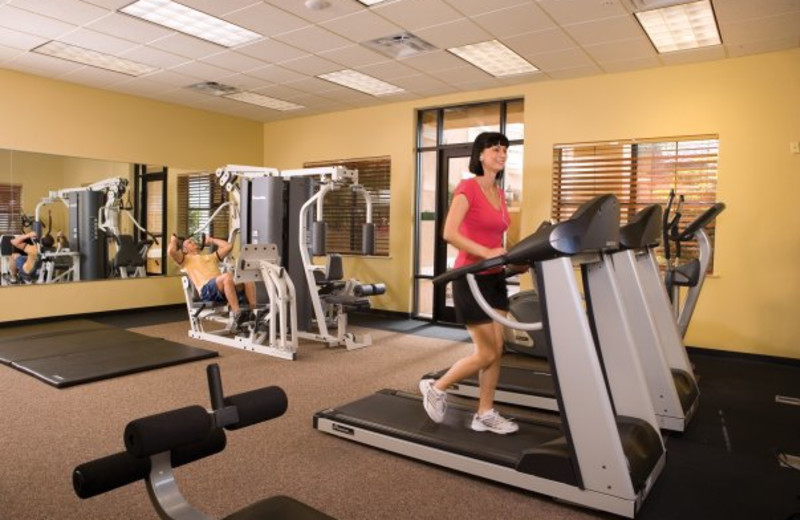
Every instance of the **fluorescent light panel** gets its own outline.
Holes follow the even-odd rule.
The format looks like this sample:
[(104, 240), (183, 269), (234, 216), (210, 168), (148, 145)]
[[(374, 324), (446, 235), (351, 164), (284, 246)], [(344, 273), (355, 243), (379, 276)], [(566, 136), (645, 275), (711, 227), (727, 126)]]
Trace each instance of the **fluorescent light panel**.
[(232, 47), (261, 38), (260, 34), (254, 32), (170, 0), (139, 0), (120, 9), (124, 13), (200, 38), (225, 47)]
[(225, 98), (256, 105), (280, 111), (288, 111), (306, 108), (304, 106), (274, 98), (251, 92), (239, 92), (236, 93), (224, 95)]
[(722, 44), (710, 0), (702, 0), (695, 2), (657, 9), (634, 13), (659, 53), (664, 53)]
[(124, 59), (114, 56), (56, 41), (51, 41), (33, 49), (33, 52), (78, 63), (108, 70), (136, 77), (157, 71), (158, 69), (154, 67)]
[(521, 74), (537, 72), (537, 68), (497, 40), (483, 42), (449, 49), (448, 51), (465, 60), (492, 75), (498, 77)]
[(319, 75), (317, 77), (349, 88), (375, 96), (382, 96), (406, 92), (401, 88), (378, 79), (350, 69), (345, 69), (340, 71)]

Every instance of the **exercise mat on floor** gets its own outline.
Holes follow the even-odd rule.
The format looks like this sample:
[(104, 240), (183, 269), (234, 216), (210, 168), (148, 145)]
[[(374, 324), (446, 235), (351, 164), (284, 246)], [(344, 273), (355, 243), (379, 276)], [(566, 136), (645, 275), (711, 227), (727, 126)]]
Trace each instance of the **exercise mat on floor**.
[(148, 336), (87, 320), (71, 320), (62, 322), (20, 326), (18, 331), (13, 328), (4, 328), (0, 340), (0, 362), (8, 365), (56, 387), (61, 388), (188, 362), (216, 357), (216, 352)]

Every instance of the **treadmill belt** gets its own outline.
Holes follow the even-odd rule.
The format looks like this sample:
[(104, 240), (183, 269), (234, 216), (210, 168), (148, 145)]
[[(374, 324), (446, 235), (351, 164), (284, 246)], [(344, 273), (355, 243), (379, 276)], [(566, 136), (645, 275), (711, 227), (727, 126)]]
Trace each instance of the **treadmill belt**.
[(506, 436), (474, 432), (468, 427), (475, 409), (449, 406), (445, 422), (438, 424), (431, 422), (424, 410), (420, 397), (391, 390), (384, 390), (332, 410), (320, 411), (317, 416), (352, 425), (424, 445), (513, 468), (527, 449), (555, 440), (562, 436), (561, 430), (550, 425), (538, 424), (522, 419), (517, 420), (520, 430), (513, 435)]
[(202, 359), (217, 357), (217, 352), (189, 346), (85, 320), (74, 320), (69, 322), (28, 325), (14, 329), (4, 329), (0, 337), (0, 361), (56, 387), (61, 388)]

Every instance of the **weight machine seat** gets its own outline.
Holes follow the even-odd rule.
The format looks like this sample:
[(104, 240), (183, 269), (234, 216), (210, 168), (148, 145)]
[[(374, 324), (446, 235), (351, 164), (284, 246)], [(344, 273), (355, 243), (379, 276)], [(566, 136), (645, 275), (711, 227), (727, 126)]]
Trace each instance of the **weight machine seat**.
[(140, 245), (134, 242), (134, 237), (130, 235), (119, 235), (116, 237), (117, 247), (117, 251), (114, 260), (114, 269), (129, 268), (135, 268), (144, 265), (144, 260), (141, 254)]
[(343, 295), (333, 295), (321, 296), (325, 302), (336, 305), (340, 305), (345, 308), (351, 310), (358, 310), (367, 309), (371, 306), (368, 298), (345, 294)]
[(224, 520), (331, 520), (334, 519), (290, 497), (280, 495), (268, 498), (253, 504), (223, 519)]

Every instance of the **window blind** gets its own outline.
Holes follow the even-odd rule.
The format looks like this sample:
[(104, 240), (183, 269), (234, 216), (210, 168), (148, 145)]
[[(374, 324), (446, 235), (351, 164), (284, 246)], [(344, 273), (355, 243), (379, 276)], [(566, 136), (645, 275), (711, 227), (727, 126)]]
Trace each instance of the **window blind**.
[[(178, 232), (180, 236), (186, 237), (191, 233), (196, 232), (227, 199), (227, 193), (218, 183), (213, 173), (195, 173), (178, 176)], [(227, 240), (228, 234), (229, 213), (227, 206), (217, 216), (208, 228), (204, 232), (213, 236)]]
[(22, 232), (21, 211), (21, 186), (10, 184), (0, 184), (0, 234), (18, 234)]
[[(648, 205), (658, 203), (665, 209), (671, 189), (685, 198), (682, 212), (681, 229), (716, 202), (719, 141), (715, 134), (687, 137), (555, 145), (553, 159), (552, 218), (558, 221), (568, 218), (583, 203), (599, 195), (610, 193), (616, 195), (620, 203), (621, 223), (626, 223), (631, 216)], [(696, 258), (698, 254), (697, 243), (691, 242), (682, 246), (682, 259)], [(714, 240), (715, 222), (707, 230), (713, 246)], [(663, 255), (663, 248), (659, 248), (656, 255)]]
[[(391, 160), (388, 156), (378, 157), (304, 163), (305, 168), (329, 166), (340, 166), (358, 170), (358, 181), (369, 193), (372, 200), (372, 220), (375, 230), (375, 256), (389, 256), (390, 194)], [(358, 255), (362, 253), (362, 226), (366, 221), (366, 203), (362, 195), (343, 188), (327, 194), (324, 201), (323, 219), (327, 224), (327, 252)]]

